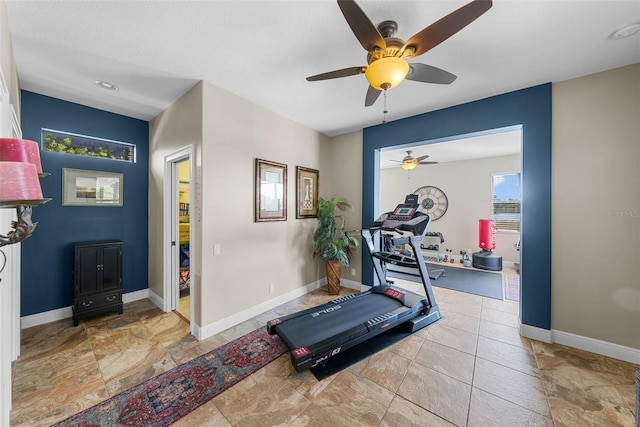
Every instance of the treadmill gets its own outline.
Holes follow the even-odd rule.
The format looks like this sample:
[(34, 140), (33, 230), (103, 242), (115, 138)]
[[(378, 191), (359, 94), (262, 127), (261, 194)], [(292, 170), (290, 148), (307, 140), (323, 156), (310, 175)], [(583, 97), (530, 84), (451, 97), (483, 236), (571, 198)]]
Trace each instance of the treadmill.
[[(267, 331), (271, 334), (277, 334), (291, 351), (291, 363), (298, 373), (324, 362), (343, 351), (403, 323), (409, 332), (414, 332), (442, 318), (434, 296), (425, 264), (421, 256), (415, 258), (387, 251), (377, 251), (373, 240), (380, 232), (394, 232), (401, 236), (394, 239), (393, 245), (410, 245), (416, 255), (420, 253), (420, 244), (431, 220), (428, 215), (418, 211), (418, 195), (412, 194), (406, 197), (405, 203), (397, 205), (394, 211), (383, 214), (367, 229), (362, 230), (362, 236), (367, 245), (379, 283), (363, 292), (338, 298), (319, 306), (271, 320), (267, 324)], [(425, 289), (426, 297), (394, 286), (386, 280), (384, 265), (388, 263), (417, 269)]]
[[(411, 267), (406, 268), (397, 264), (385, 264), (385, 273), (388, 278), (396, 278), (420, 283), (421, 279), (419, 273), (415, 268)], [(393, 234), (387, 233), (382, 233), (382, 244), (386, 251), (393, 251)], [(431, 268), (427, 267), (428, 275), (430, 279), (435, 280), (442, 276), (446, 276), (444, 268)], [(437, 232), (427, 232), (423, 235), (430, 237), (440, 237), (442, 243), (444, 240), (441, 233)]]

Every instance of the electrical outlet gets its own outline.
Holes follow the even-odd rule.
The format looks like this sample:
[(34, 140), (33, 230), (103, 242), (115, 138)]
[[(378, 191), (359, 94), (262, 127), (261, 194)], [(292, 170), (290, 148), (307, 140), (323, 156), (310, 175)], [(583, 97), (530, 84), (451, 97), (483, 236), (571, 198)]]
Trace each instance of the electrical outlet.
[(269, 292), (271, 293), (275, 292), (275, 285), (276, 284), (272, 283), (270, 284), (269, 285)]
[(214, 249), (213, 254), (216, 255), (220, 255), (221, 253), (221, 245), (219, 244), (214, 244)]
[(355, 268), (351, 268), (351, 274), (352, 276), (356, 276), (356, 270)]

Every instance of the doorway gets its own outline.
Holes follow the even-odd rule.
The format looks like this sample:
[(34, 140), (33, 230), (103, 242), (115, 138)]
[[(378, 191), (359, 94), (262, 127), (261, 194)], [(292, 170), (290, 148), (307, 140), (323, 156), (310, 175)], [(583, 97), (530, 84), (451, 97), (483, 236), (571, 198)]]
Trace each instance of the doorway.
[(190, 262), (190, 227), (191, 223), (190, 206), (191, 197), (190, 192), (190, 178), (189, 174), (190, 166), (190, 161), (188, 159), (178, 162), (178, 219), (179, 217), (178, 242), (179, 251), (178, 258), (179, 265), (178, 272), (178, 304), (176, 310), (181, 316), (190, 322), (190, 285), (191, 281)]
[(195, 207), (195, 159), (196, 153), (194, 144), (174, 152), (165, 158), (164, 236), (164, 312), (173, 311), (190, 325), (190, 331), (194, 332), (193, 314), (195, 301), (193, 289), (194, 253), (193, 237), (194, 233), (193, 228)]
[[(414, 193), (420, 196), (421, 207), (422, 211), (431, 215), (432, 221), (428, 231), (432, 234), (425, 237), (421, 254), (430, 269), (444, 271), (457, 267), (470, 270), (472, 253), (480, 251), (478, 244), (478, 220), (482, 218), (496, 219), (495, 253), (501, 257), (502, 294), (505, 299), (519, 302), (519, 278), (516, 268), (520, 261), (519, 243), (520, 239), (520, 227), (522, 148), (522, 129), (510, 127), (479, 134), (469, 134), (434, 142), (426, 141), (398, 146), (385, 147), (380, 153), (379, 170), (379, 189), (380, 213), (390, 211), (403, 200), (406, 194)], [(410, 170), (403, 168), (402, 159), (407, 155), (421, 159), (425, 162)], [(491, 287), (499, 294), (500, 282), (496, 281)], [(437, 286), (439, 274), (432, 276), (432, 284)], [(468, 266), (464, 267), (465, 256), (469, 260)]]

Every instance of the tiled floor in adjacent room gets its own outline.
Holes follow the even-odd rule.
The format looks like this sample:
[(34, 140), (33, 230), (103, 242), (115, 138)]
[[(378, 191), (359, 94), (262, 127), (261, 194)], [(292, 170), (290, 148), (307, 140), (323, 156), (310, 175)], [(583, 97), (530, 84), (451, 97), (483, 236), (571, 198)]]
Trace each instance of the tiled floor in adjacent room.
[[(320, 382), (309, 372), (295, 373), (286, 354), (215, 398), (178, 422), (177, 426), (452, 426), (633, 426), (635, 406), (634, 372), (639, 366), (558, 345), (550, 345), (522, 338), (517, 333), (518, 303), (486, 298), (433, 287), (444, 318), (368, 359)], [(189, 334), (189, 325), (175, 313), (164, 313), (148, 300), (126, 304), (123, 316), (109, 315), (85, 321), (74, 328), (70, 319), (23, 330), (21, 355), (14, 367), (12, 426), (47, 426), (264, 325), (269, 319), (333, 299), (320, 289), (213, 337), (199, 342)]]

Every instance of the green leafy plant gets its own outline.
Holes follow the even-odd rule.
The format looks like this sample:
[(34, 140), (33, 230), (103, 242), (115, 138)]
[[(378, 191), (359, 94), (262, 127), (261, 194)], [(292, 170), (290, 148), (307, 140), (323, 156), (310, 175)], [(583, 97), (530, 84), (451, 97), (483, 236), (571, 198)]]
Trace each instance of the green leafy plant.
[(124, 149), (124, 154), (117, 156), (109, 145), (114, 143), (103, 141), (96, 140), (89, 143), (88, 138), (78, 137), (64, 136), (49, 132), (45, 132), (43, 148), (46, 151), (50, 151), (62, 153), (86, 156), (112, 159), (129, 160), (127, 154), (126, 149)]
[(336, 209), (342, 211), (353, 210), (352, 205), (344, 198), (335, 197), (327, 200), (319, 198), (317, 206), (318, 226), (313, 236), (314, 248), (313, 256), (320, 256), (326, 261), (338, 261), (344, 266), (348, 266), (350, 262), (350, 257), (351, 253), (359, 248), (359, 242), (354, 236), (348, 236), (345, 230), (345, 220), (343, 215), (336, 215)]

